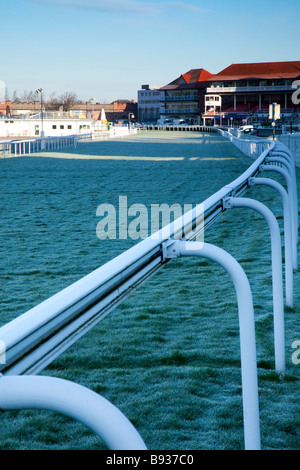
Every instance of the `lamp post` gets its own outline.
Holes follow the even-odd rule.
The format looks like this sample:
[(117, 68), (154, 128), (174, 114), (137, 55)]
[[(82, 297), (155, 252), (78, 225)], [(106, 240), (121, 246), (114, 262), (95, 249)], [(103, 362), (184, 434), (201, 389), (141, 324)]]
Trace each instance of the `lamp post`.
[(129, 113), (128, 115), (128, 119), (129, 123), (128, 127), (130, 130), (130, 126), (131, 122), (130, 120), (132, 115), (133, 120), (135, 117), (136, 116), (132, 113)]
[(95, 100), (95, 98), (90, 98), (89, 101), (91, 103), (92, 109), (92, 116), (91, 116), (93, 120), (94, 113), (94, 110), (93, 103)]
[(44, 92), (42, 88), (40, 88), (36, 90), (36, 94), (37, 93), (41, 95), (41, 119), (42, 127), (41, 134), (41, 138), (44, 138), (44, 134), (43, 119), (43, 92)]

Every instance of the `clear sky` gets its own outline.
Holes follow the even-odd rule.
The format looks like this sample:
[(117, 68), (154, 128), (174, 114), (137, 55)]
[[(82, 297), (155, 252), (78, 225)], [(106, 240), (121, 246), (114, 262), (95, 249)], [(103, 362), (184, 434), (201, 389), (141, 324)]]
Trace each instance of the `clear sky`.
[(0, 52), (0, 80), (5, 82), (9, 96), (16, 90), (19, 94), (42, 87), (47, 97), (54, 92), (58, 95), (66, 91), (74, 91), (80, 99), (87, 100), (93, 96), (97, 102), (110, 102), (116, 99), (137, 99), (137, 90), (144, 84), (165, 85), (190, 69), (203, 67), (212, 73), (217, 73), (232, 63), (300, 60), (300, 0), (252, 0), (248, 2), (240, 0), (184, 0), (178, 1), (134, 0), (0, 0), (1, 31)]

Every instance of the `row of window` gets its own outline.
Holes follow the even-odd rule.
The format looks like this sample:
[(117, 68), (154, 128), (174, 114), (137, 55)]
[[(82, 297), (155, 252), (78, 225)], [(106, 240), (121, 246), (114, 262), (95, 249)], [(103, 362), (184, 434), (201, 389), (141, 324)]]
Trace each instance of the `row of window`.
[(274, 79), (270, 80), (264, 79), (266, 80), (258, 80), (252, 79), (254, 80), (246, 80), (218, 82), (212, 82), (211, 87), (241, 87), (262, 86), (287, 86), (292, 85), (293, 81), (294, 80), (286, 80), (280, 79), (276, 80)]
[[(68, 129), (68, 130), (72, 129), (72, 125), (68, 125), (65, 127), (65, 125), (61, 125), (60, 124), (59, 129), (64, 130), (65, 128)], [(79, 125), (80, 129), (90, 129), (90, 126), (88, 125)], [(55, 130), (59, 127), (56, 125), (52, 125), (52, 129)]]
[(210, 102), (214, 101), (218, 102), (220, 101), (220, 97), (219, 96), (211, 95), (207, 95), (205, 98), (206, 101), (210, 101)]
[[(57, 129), (57, 125), (52, 125), (52, 129), (54, 130)], [(65, 126), (64, 125), (60, 125), (59, 128), (61, 129), (65, 129)], [(72, 129), (72, 125), (67, 125), (66, 129), (67, 128), (68, 129)]]
[(150, 103), (154, 103), (159, 104), (160, 102), (160, 100), (150, 100), (142, 99), (144, 100), (139, 100), (139, 103), (143, 103), (145, 104)]
[(149, 91), (151, 92), (147, 91), (149, 92), (140, 92), (140, 96), (156, 96), (160, 95), (160, 92), (158, 91)]

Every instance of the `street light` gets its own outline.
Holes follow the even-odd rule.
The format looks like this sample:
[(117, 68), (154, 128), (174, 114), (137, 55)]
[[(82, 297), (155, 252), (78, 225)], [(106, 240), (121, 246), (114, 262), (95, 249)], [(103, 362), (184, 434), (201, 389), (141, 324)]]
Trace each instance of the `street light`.
[(136, 118), (135, 117), (135, 116), (133, 113), (129, 113), (128, 116), (129, 126), (128, 126), (130, 130), (130, 126), (131, 122), (130, 120), (132, 115), (132, 119)]
[(88, 100), (91, 104), (92, 108), (92, 118), (93, 120), (94, 112), (93, 103), (95, 100), (95, 98), (91, 98)]
[(40, 88), (36, 90), (36, 94), (37, 93), (41, 95), (41, 115), (42, 129), (41, 135), (42, 139), (44, 136), (43, 119), (43, 94), (44, 90), (41, 88)]

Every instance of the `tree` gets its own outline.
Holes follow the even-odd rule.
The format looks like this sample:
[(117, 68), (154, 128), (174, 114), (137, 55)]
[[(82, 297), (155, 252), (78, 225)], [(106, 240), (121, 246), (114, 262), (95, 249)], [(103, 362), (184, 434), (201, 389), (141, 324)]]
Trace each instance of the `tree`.
[(22, 94), (20, 96), (16, 90), (13, 92), (12, 101), (12, 102), (17, 103), (24, 102), (29, 103), (33, 103), (36, 101), (38, 101), (38, 96), (36, 92), (37, 91), (30, 91), (24, 90)]
[(59, 98), (57, 97), (55, 93), (52, 93), (46, 103), (46, 106), (48, 110), (55, 111), (59, 110), (60, 105), (61, 107), (61, 102)]
[(14, 90), (12, 98), (12, 102), (17, 103), (21, 102), (20, 101), (19, 96), (18, 98), (18, 94), (16, 90)]
[(73, 106), (78, 103), (78, 99), (76, 94), (72, 92), (68, 91), (66, 92), (64, 92), (59, 98), (60, 101), (63, 106), (63, 111), (65, 111), (67, 112), (71, 110), (72, 106)]

